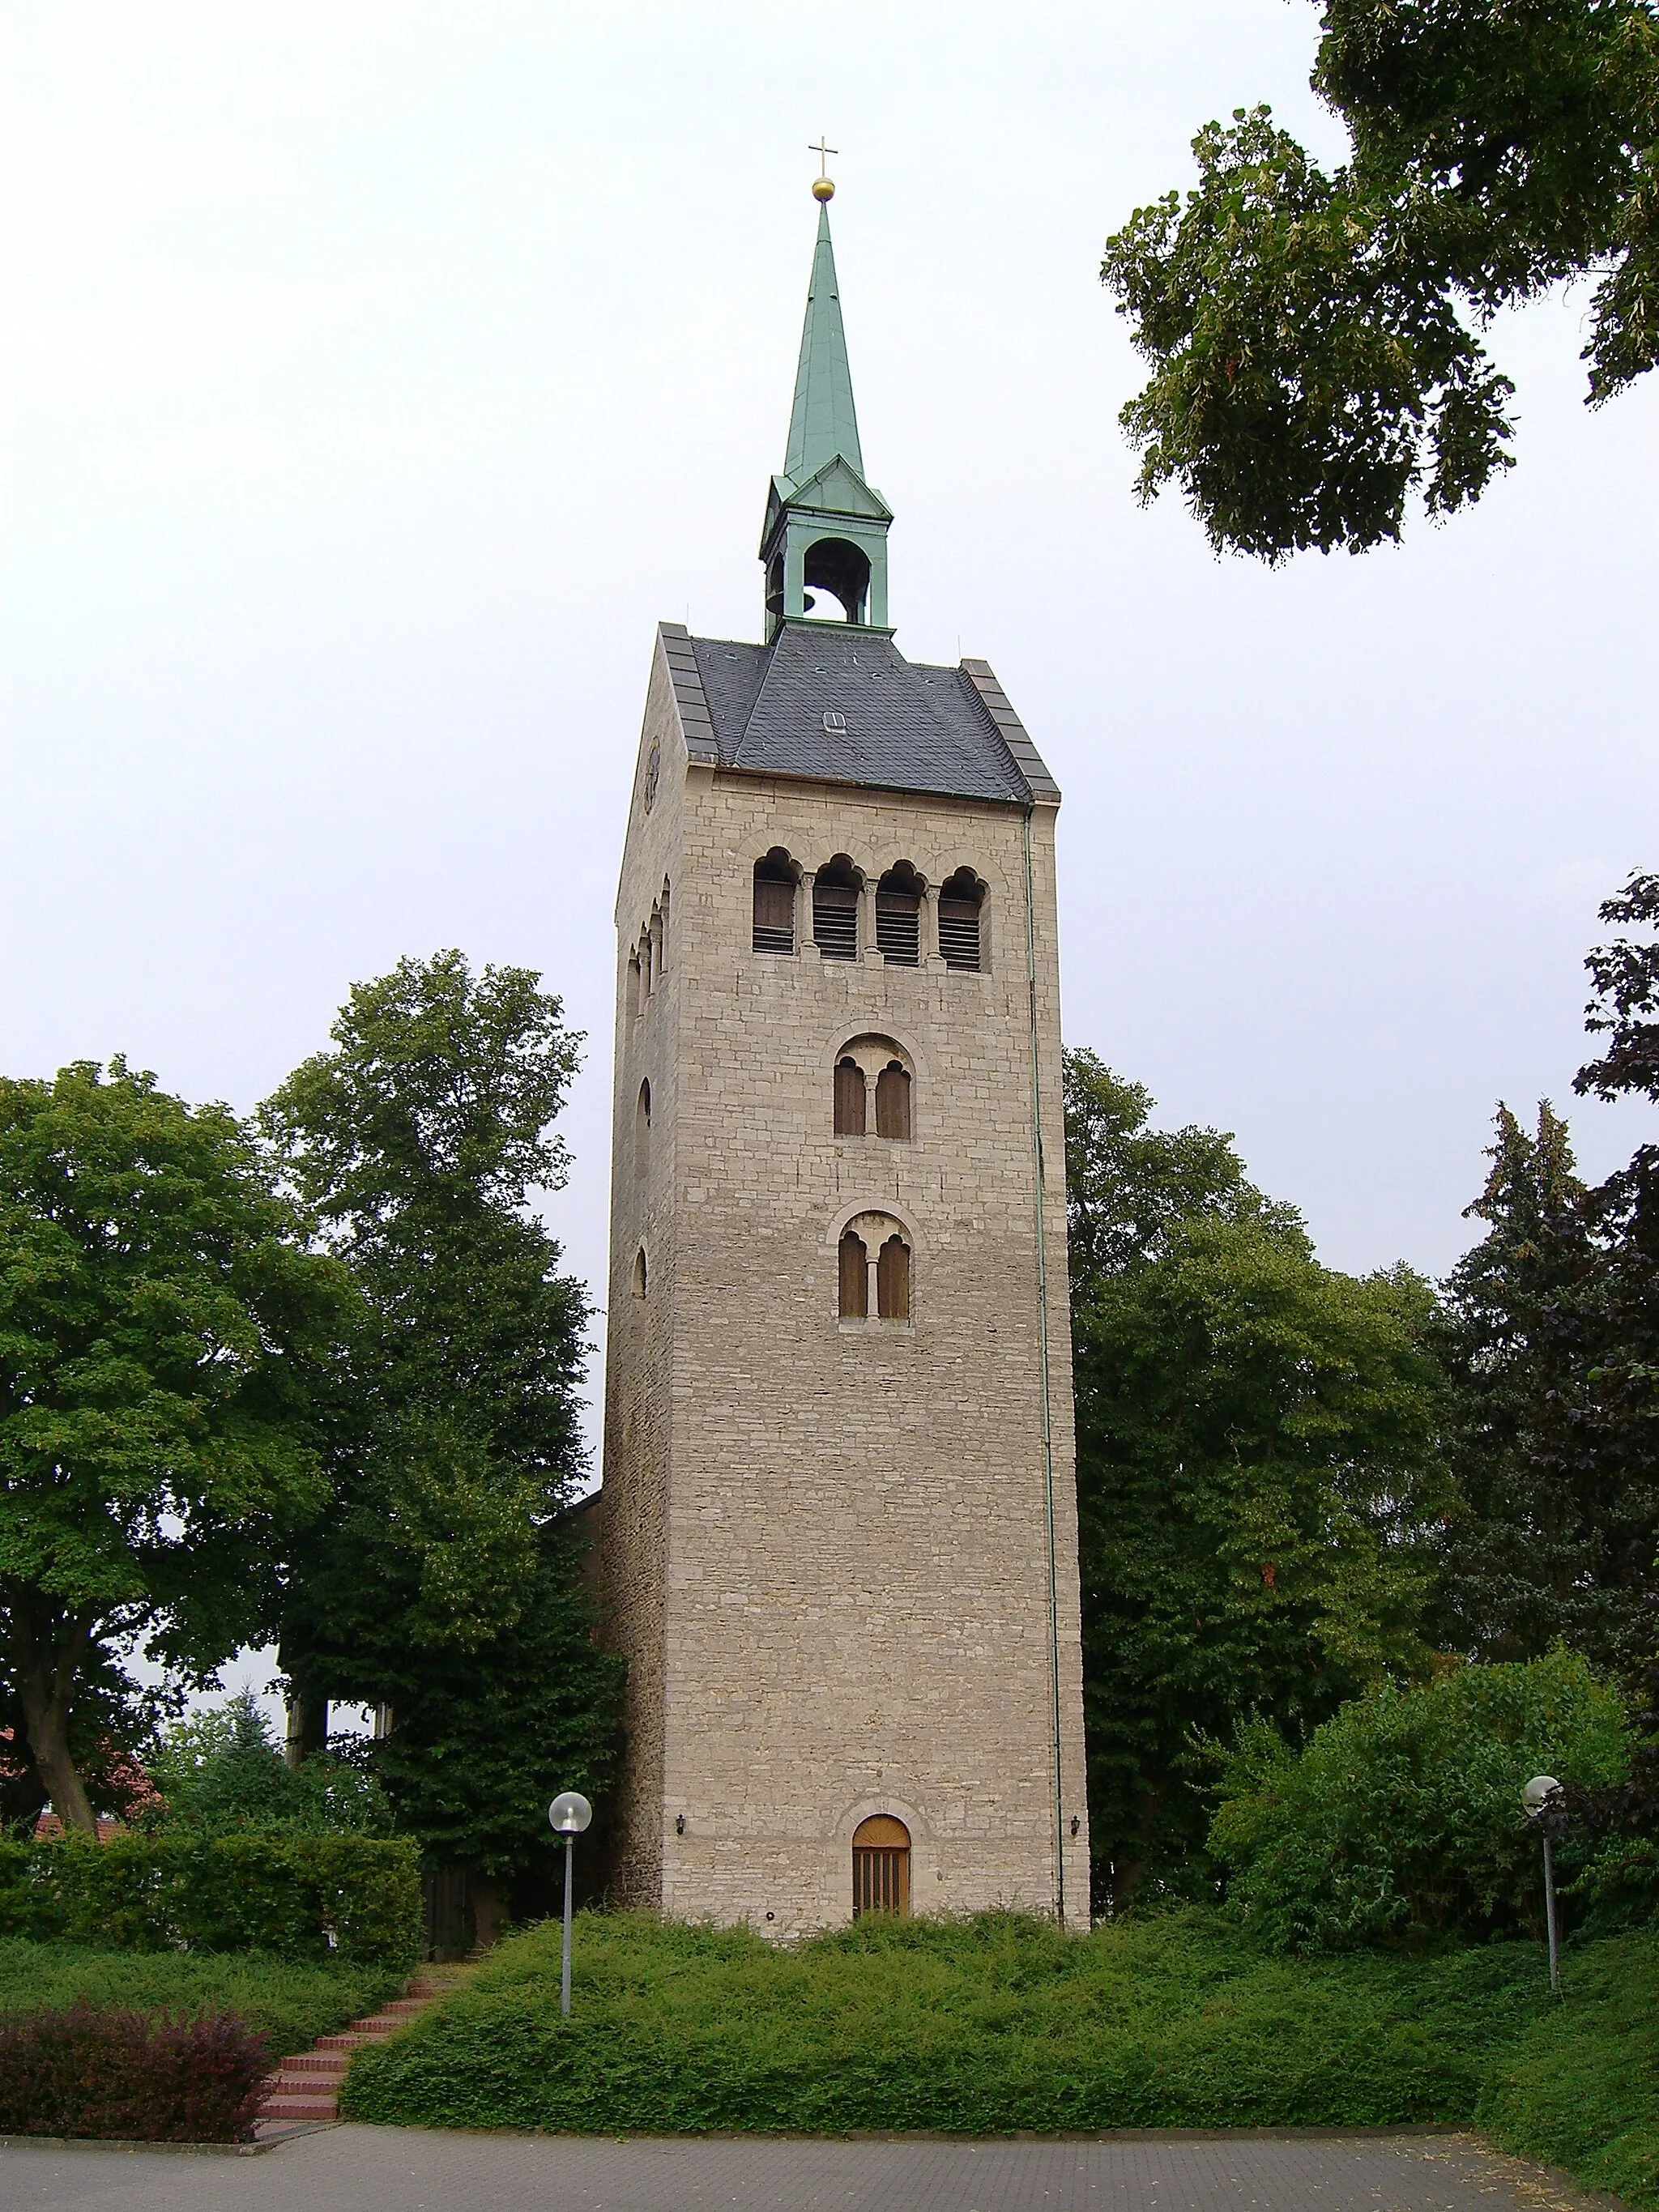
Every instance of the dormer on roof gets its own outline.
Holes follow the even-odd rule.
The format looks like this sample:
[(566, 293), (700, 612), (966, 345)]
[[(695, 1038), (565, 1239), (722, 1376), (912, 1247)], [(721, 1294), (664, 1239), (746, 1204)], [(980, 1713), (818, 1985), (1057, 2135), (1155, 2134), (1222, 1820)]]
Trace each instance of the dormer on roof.
[[(770, 481), (761, 549), (766, 579), (766, 639), (769, 642), (785, 622), (835, 622), (857, 629), (887, 631), (887, 535), (892, 511), (865, 479), (828, 216), (829, 179), (815, 186), (820, 213), (784, 469)], [(834, 616), (821, 611), (825, 597), (837, 608)]]

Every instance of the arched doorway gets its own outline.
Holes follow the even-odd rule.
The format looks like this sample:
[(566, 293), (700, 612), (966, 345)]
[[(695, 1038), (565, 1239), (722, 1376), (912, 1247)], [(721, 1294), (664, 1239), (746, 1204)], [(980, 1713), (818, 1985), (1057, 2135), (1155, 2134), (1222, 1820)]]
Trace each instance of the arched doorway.
[(861, 1821), (853, 1837), (854, 1911), (855, 1917), (866, 1912), (884, 1912), (900, 1916), (908, 1914), (910, 1898), (910, 1835), (903, 1822), (889, 1815), (876, 1815)]

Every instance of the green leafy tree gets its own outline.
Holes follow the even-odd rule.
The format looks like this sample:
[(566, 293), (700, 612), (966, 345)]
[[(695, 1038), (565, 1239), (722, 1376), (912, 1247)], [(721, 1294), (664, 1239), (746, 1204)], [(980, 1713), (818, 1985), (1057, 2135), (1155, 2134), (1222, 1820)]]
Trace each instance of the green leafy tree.
[[(1521, 1802), (1524, 1782), (1543, 1771), (1579, 1788), (1617, 1785), (1628, 1774), (1632, 1746), (1620, 1698), (1581, 1659), (1559, 1649), (1530, 1663), (1459, 1666), (1429, 1685), (1405, 1690), (1388, 1684), (1344, 1706), (1298, 1752), (1263, 1725), (1249, 1729), (1223, 1767), (1210, 1849), (1231, 1870), (1229, 1904), (1271, 1942), (1298, 1949), (1339, 1948), (1390, 1936), (1510, 1934), (1540, 1924), (1537, 1838)], [(1562, 1873), (1583, 1873), (1591, 1849), (1583, 1834), (1563, 1838)]]
[(1143, 456), (1142, 501), (1176, 481), (1215, 545), (1277, 561), (1299, 549), (1361, 550), (1399, 537), (1409, 496), (1420, 489), (1430, 514), (1447, 514), (1474, 499), (1510, 460), (1512, 383), (1491, 362), (1479, 334), (1498, 310), (1577, 276), (1594, 276), (1587, 348), (1591, 404), (1601, 404), (1653, 367), (1659, 340), (1659, 15), (1651, 0), (1327, 0), (1312, 87), (1347, 128), (1352, 158), (1329, 175), (1261, 106), (1204, 128), (1194, 141), (1199, 186), (1142, 209), (1108, 242), (1102, 271), (1154, 374), (1121, 417)]
[(567, 1510), (582, 1464), (574, 1411), (589, 1311), (580, 1285), (559, 1271), (560, 1249), (530, 1208), (531, 1192), (564, 1182), (568, 1155), (552, 1127), (576, 1066), (580, 1042), (531, 970), (486, 967), (477, 975), (453, 951), (355, 988), (331, 1031), (335, 1048), (306, 1062), (265, 1106), (264, 1123), (376, 1316), (341, 1417), (345, 1476), (337, 1511), (298, 1558), (282, 1637), (282, 1664), (309, 1711), (334, 1698), (389, 1708), (393, 1726), (370, 1754), (404, 1831), (418, 1837), (432, 1861), (511, 1877), (547, 1850), (544, 1803), (562, 1785), (600, 1791), (611, 1772), (619, 1699), (618, 1665), (599, 1652)]
[(108, 1069), (78, 1062), (48, 1081), (0, 1080), (0, 1669), (22, 1723), (33, 1765), (66, 1826), (92, 1832), (95, 1820), (70, 1734), (82, 1685), (107, 1680), (110, 1656), (140, 1638), (183, 1680), (204, 1680), (239, 1645), (266, 1635), (276, 1620), (284, 1548), (325, 1504), (329, 1486), (307, 1425), (313, 1392), (334, 1360), (354, 1301), (339, 1265), (307, 1249), (303, 1215), (273, 1187), (270, 1164), (253, 1135), (222, 1106), (192, 1109), (116, 1060)]
[(1431, 1659), (1420, 1631), (1430, 1589), (1427, 1531), (1449, 1497), (1438, 1444), (1440, 1373), (1429, 1341), (1435, 1307), (1431, 1288), (1403, 1267), (1360, 1281), (1319, 1266), (1296, 1214), (1250, 1187), (1228, 1139), (1209, 1130), (1152, 1131), (1149, 1094), (1112, 1076), (1091, 1054), (1067, 1054), (1068, 1186), (1077, 1231), (1073, 1282), (1085, 1709), (1092, 1830), (1102, 1902), (1207, 1881), (1200, 1739), (1226, 1738), (1253, 1714), (1295, 1738), (1371, 1683), (1424, 1671)]

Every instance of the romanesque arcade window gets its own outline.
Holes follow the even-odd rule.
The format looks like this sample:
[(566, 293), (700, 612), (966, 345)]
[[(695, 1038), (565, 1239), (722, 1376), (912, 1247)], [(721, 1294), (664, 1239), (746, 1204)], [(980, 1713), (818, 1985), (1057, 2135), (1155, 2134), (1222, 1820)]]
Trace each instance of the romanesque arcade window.
[(977, 971), (981, 966), (981, 910), (986, 888), (969, 868), (961, 868), (940, 887), (938, 902), (939, 952), (949, 969)]
[(887, 1139), (908, 1140), (912, 1135), (912, 1073), (902, 1049), (890, 1038), (870, 1036), (853, 1039), (837, 1057), (833, 1079), (833, 1127), (838, 1138), (862, 1137), (871, 1133), (871, 1107), (873, 1101), (875, 1136)]
[(901, 1060), (894, 1058), (878, 1073), (876, 1085), (876, 1126), (878, 1137), (908, 1140), (911, 1135), (911, 1077)]
[(799, 870), (783, 848), (774, 848), (754, 865), (752, 947), (756, 952), (787, 955), (794, 953), (794, 908)]
[(858, 915), (860, 878), (848, 857), (838, 854), (817, 872), (812, 890), (812, 939), (823, 959), (854, 960), (858, 954)]
[(850, 1228), (841, 1237), (839, 1250), (839, 1318), (844, 1321), (863, 1321), (868, 1317), (868, 1249), (862, 1238)]
[(878, 1912), (903, 1917), (910, 1908), (910, 1836), (905, 1823), (892, 1816), (877, 1815), (860, 1821), (853, 1836), (853, 1910), (855, 1917)]
[(856, 1058), (844, 1055), (836, 1064), (834, 1079), (834, 1133), (839, 1137), (863, 1136), (867, 1130), (868, 1111), (866, 1076)]
[(920, 916), (924, 881), (908, 862), (901, 861), (880, 878), (876, 896), (876, 921), (878, 946), (888, 964), (918, 965), (921, 958)]
[(878, 1316), (881, 1320), (908, 1322), (910, 1317), (910, 1253), (902, 1236), (896, 1231), (881, 1243), (877, 1261)]
[(912, 1318), (911, 1254), (908, 1240), (899, 1223), (878, 1212), (858, 1216), (841, 1235), (838, 1254), (838, 1316), (841, 1322), (865, 1322), (873, 1317), (879, 1322), (908, 1324)]

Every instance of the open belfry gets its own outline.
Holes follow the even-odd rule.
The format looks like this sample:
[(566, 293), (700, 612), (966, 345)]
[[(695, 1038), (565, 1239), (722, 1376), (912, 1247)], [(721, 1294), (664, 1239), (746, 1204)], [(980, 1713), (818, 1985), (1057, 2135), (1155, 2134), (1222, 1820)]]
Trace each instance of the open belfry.
[(865, 1911), (955, 1912), (1012, 1905), (1087, 1926), (1089, 1888), (1076, 1555), (1054, 870), (1057, 788), (987, 663), (910, 664), (888, 626), (887, 505), (865, 478), (822, 176), (817, 235), (784, 467), (770, 482), (763, 526), (764, 643), (729, 642), (659, 627), (621, 873), (605, 1471), (598, 1522), (608, 1640), (628, 1661), (627, 1747), (611, 1885), (615, 1901), (793, 1936)]

